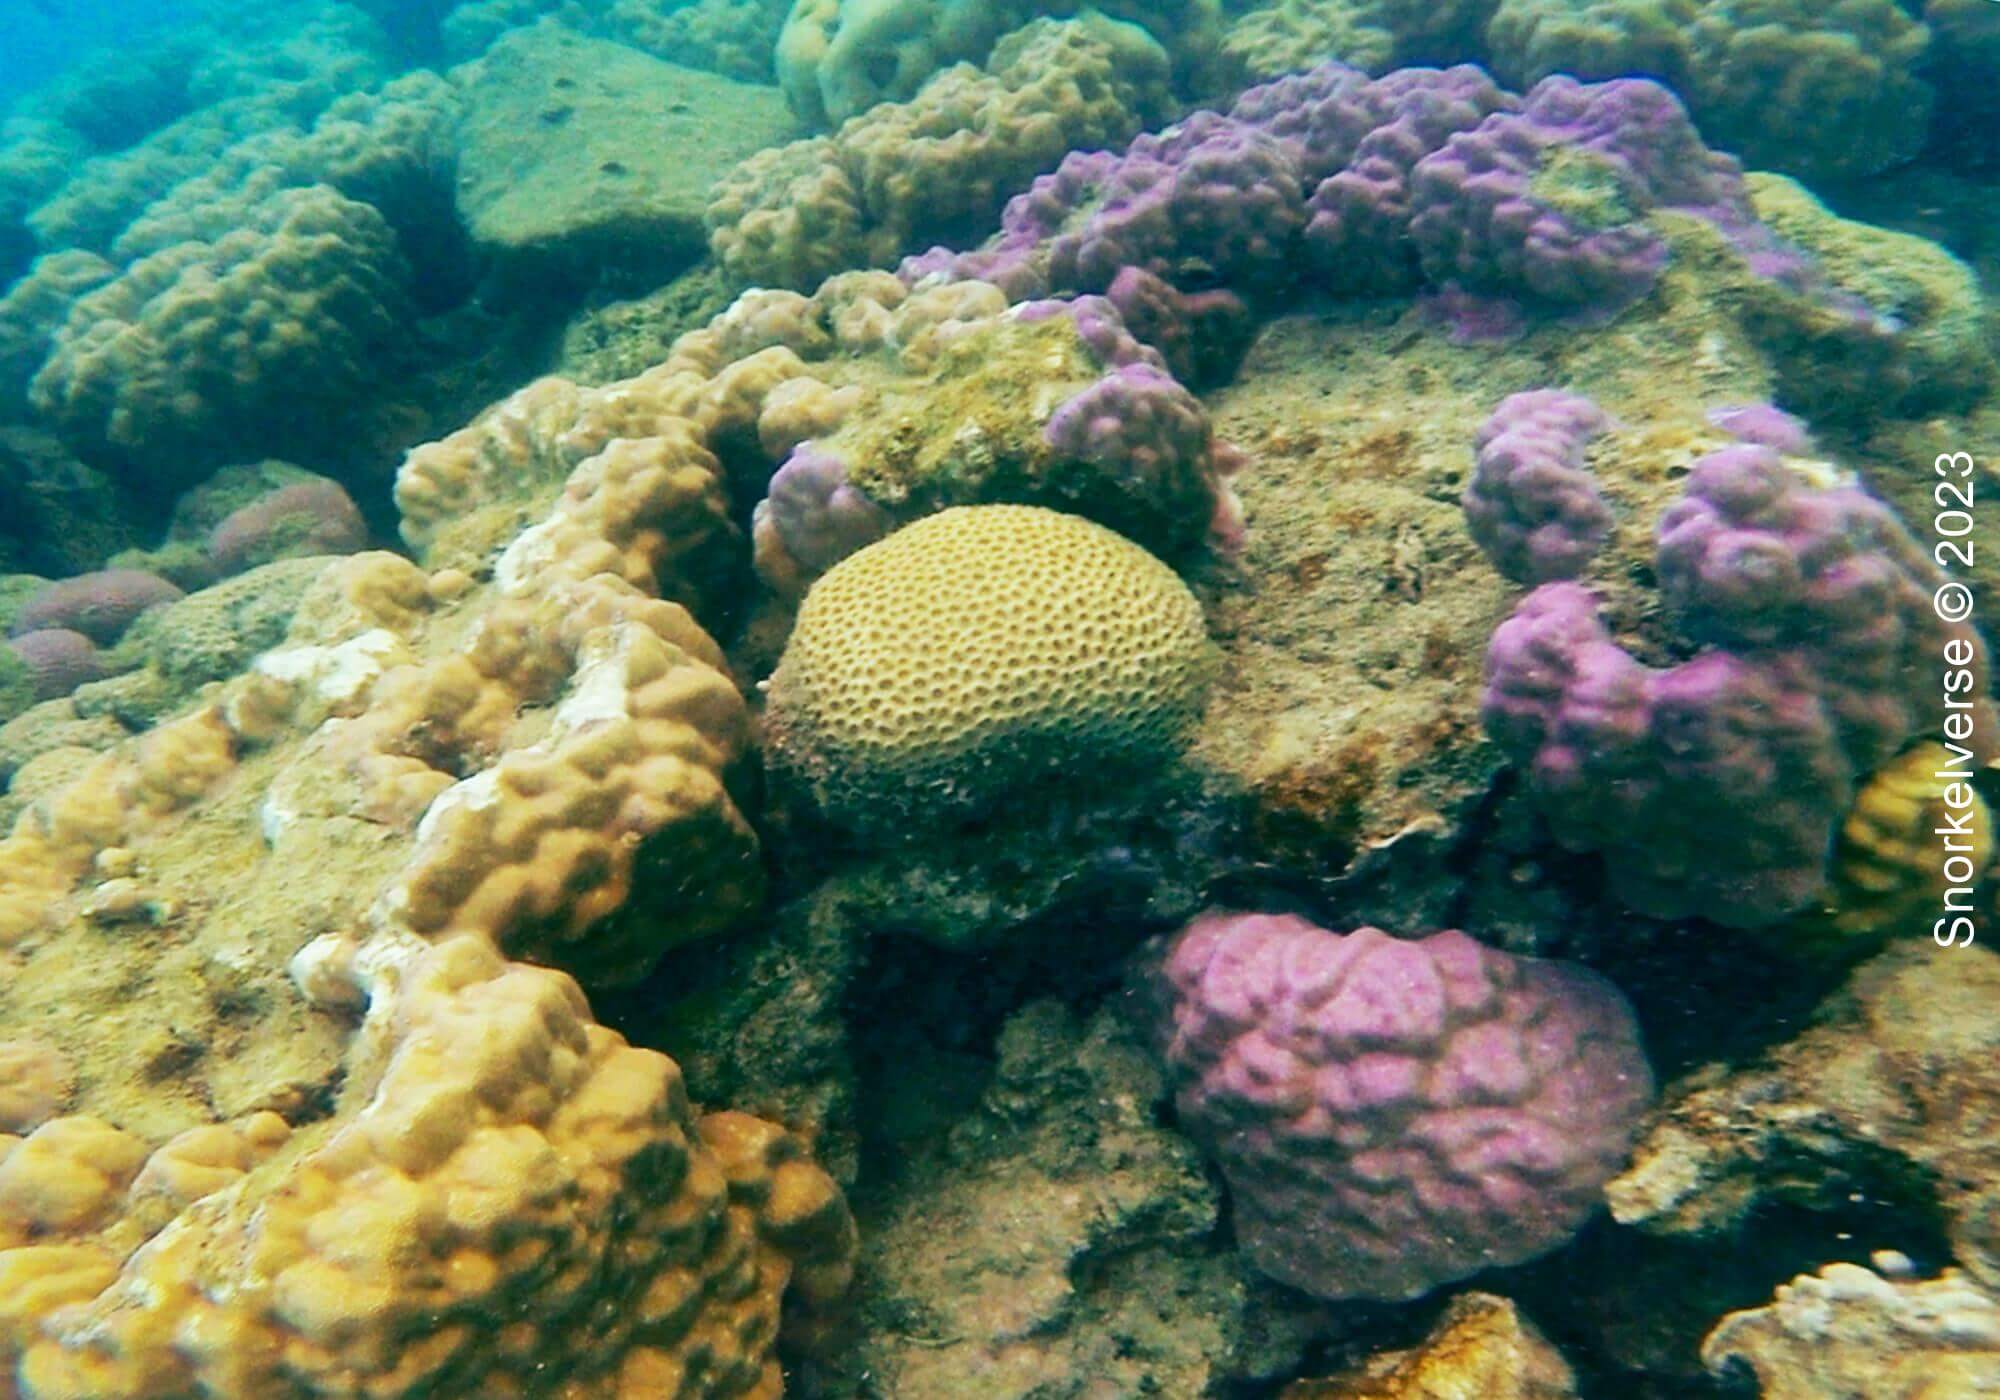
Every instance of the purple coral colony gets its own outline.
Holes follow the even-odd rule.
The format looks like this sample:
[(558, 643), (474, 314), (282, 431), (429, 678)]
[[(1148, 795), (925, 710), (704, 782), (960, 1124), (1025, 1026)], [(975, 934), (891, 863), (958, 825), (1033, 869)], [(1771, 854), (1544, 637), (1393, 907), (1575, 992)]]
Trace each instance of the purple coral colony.
[(0, 75), (0, 1400), (892, 1397), (902, 1400), (1975, 1397), (2000, 1384), (2000, 719), (1990, 658), (2000, 601), (2000, 8), (1985, 0), (406, 0), (161, 1), (104, 20), (35, 7), (51, 71)]

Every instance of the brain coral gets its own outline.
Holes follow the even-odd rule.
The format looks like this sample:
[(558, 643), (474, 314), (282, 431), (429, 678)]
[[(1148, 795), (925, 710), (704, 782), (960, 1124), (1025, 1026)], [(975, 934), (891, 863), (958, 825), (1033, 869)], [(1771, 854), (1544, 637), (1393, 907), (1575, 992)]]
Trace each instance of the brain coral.
[(1368, 927), (1340, 936), (1294, 916), (1213, 912), (1195, 920), (1172, 941), (1157, 974), (1161, 1040), (1181, 1122), (1218, 1160), (1234, 1197), (1237, 1240), (1264, 1273), (1323, 1297), (1401, 1300), (1486, 1268), (1522, 1262), (1564, 1243), (1601, 1202), (1601, 1186), (1622, 1166), (1653, 1086), (1630, 1011), (1613, 986), (1578, 966), (1501, 954), (1454, 930), (1407, 942)]
[(1106, 761), (1157, 758), (1172, 751), (1203, 699), (1210, 673), (1210, 653), (1197, 600), (1168, 568), (1123, 537), (1079, 517), (1034, 507), (982, 506), (950, 509), (906, 527), (838, 564), (809, 591), (770, 688), (767, 719), (772, 760), (840, 822), (863, 832), (894, 827), (911, 816), (989, 807), (1020, 781), (1076, 765), (1094, 771)]

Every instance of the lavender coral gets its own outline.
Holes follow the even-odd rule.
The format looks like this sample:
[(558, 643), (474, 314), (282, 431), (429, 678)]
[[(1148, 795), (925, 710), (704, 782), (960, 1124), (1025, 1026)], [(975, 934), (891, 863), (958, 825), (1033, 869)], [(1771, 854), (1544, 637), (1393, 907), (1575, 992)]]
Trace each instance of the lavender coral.
[(1233, 1194), (1238, 1241), (1264, 1273), (1325, 1298), (1407, 1299), (1486, 1268), (1522, 1262), (1563, 1244), (1599, 1205), (1601, 1187), (1623, 1164), (1653, 1085), (1631, 1013), (1616, 989), (1582, 967), (1505, 955), (1453, 930), (1406, 942), (1369, 927), (1341, 936), (1295, 916), (1210, 912), (1173, 938), (1156, 973), (1160, 1037), (1181, 1123), (1217, 1160)]
[(208, 542), (209, 552), (220, 572), (230, 575), (279, 558), (301, 555), (351, 553), (367, 546), (368, 529), (351, 497), (339, 483), (327, 478), (314, 478), (278, 488), (232, 512), (212, 529)]
[(139, 569), (114, 569), (92, 572), (46, 585), (31, 597), (14, 619), (10, 630), (17, 636), (45, 629), (71, 629), (102, 645), (114, 642), (142, 613), (182, 597), (181, 589), (153, 574)]
[(1707, 149), (1672, 92), (1637, 78), (1594, 84), (1550, 77), (1523, 98), (1504, 92), (1476, 66), (1401, 70), (1376, 79), (1335, 62), (1247, 90), (1225, 115), (1204, 111), (1116, 152), (1077, 152), (1010, 202), (989, 245), (966, 253), (934, 252), (904, 263), (907, 280), (942, 275), (989, 280), (1015, 298), (1105, 291), (1132, 269), (1169, 283), (1198, 268), (1204, 296), (1218, 288), (1267, 301), (1296, 286), (1302, 274), (1329, 292), (1370, 295), (1426, 289), (1465, 338), (1515, 331), (1530, 311), (1594, 322), (1649, 294), (1670, 254), (1650, 216), (1667, 209), (1708, 222), (1764, 276), (1810, 283), (1810, 261), (1760, 228), (1736, 162)]
[(1533, 584), (1574, 577), (1600, 549), (1611, 531), (1612, 514), (1583, 457), (1587, 443), (1608, 425), (1602, 410), (1589, 398), (1556, 389), (1517, 393), (1504, 400), (1476, 434), (1476, 470), (1462, 497), (1469, 532), (1498, 570), (1513, 581)]
[(80, 685), (102, 678), (105, 672), (104, 662), (90, 638), (72, 628), (43, 627), (16, 635), (3, 645), (25, 670), (28, 691), (35, 702), (69, 694)]
[(766, 498), (755, 507), (753, 526), (756, 568), (765, 581), (782, 593), (803, 594), (806, 583), (855, 551), (887, 534), (895, 522), (882, 507), (849, 484), (845, 460), (815, 443), (809, 441), (796, 447), (771, 479)]
[(1514, 297), (1522, 294), (1593, 317), (1611, 313), (1648, 294), (1667, 260), (1666, 243), (1644, 220), (1654, 209), (1675, 208), (1699, 214), (1726, 228), (1754, 224), (1735, 161), (1707, 150), (1673, 94), (1643, 79), (1586, 84), (1558, 75), (1535, 85), (1518, 112), (1501, 113), (1451, 139), (1414, 169), (1411, 229), (1428, 279), (1480, 295)]
[(1970, 627), (1940, 622), (1929, 605), (1937, 572), (1886, 506), (1855, 486), (1812, 487), (1771, 448), (1742, 443), (1708, 455), (1690, 474), (1685, 498), (1665, 512), (1658, 529), (1658, 572), (1685, 639), (1710, 649), (1665, 669), (1646, 666), (1609, 633), (1589, 590), (1572, 583), (1544, 584), (1496, 631), (1488, 652), (1484, 720), (1495, 741), (1520, 766), (1559, 840), (1574, 849), (1605, 851), (1612, 883), (1635, 908), (1663, 918), (1696, 914), (1739, 927), (1768, 923), (1810, 903), (1823, 887), (1829, 843), (1861, 780), (1912, 739), (1937, 730), (1946, 714), (1921, 660), (1961, 648), (1985, 693), (1986, 650)]

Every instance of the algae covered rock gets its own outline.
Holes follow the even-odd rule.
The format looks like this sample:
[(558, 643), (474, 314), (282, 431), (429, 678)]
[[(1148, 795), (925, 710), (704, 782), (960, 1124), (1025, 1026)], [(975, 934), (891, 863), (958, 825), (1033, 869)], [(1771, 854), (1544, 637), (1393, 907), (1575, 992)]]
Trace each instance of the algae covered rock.
[[(861, 1212), (862, 1260), (855, 1332), (837, 1356), (825, 1395), (880, 1394), (962, 1400), (1087, 1400), (1094, 1396), (1215, 1396), (1292, 1369), (1312, 1334), (1326, 1325), (1322, 1309), (1242, 1271), (1216, 1233), (1222, 1200), (1189, 1145), (1154, 1116), (1162, 1081), (1135, 1034), (1108, 1008), (1085, 1018), (1051, 998), (1023, 1006), (1001, 1027), (985, 1092), (954, 1121), (942, 1121), (935, 1086), (959, 1067), (959, 1057), (926, 1058), (897, 1077), (885, 1131), (896, 1144), (897, 1169)], [(918, 1074), (931, 1102), (918, 1102)]]
[(2000, 1376), (2000, 1300), (1956, 1269), (1930, 1280), (1888, 1277), (1854, 1263), (1837, 1263), (1780, 1287), (1769, 1306), (1729, 1314), (1702, 1344), (1702, 1358), (1718, 1373), (1733, 1369), (1754, 1371), (1765, 1400), (1819, 1400), (1828, 1396), (1895, 1396), (1921, 1400), (1966, 1400), (1990, 1392), (1994, 1376)]
[(1454, 1297), (1431, 1332), (1415, 1348), (1381, 1353), (1342, 1375), (1295, 1383), (1284, 1390), (1279, 1400), (1455, 1400), (1574, 1400), (1579, 1394), (1575, 1375), (1559, 1353), (1507, 1297), (1469, 1291)]
[(543, 277), (588, 284), (622, 273), (646, 286), (696, 261), (705, 245), (703, 213), (709, 191), (738, 161), (793, 134), (793, 123), (776, 91), (665, 62), (616, 43), (583, 37), (555, 23), (511, 33), (456, 76), (465, 93), (458, 206), (476, 244), (522, 282)]
[(1171, 756), (1203, 701), (1213, 665), (1198, 603), (1173, 572), (1136, 545), (1092, 522), (1033, 506), (956, 507), (911, 525), (836, 565), (809, 592), (770, 688), (767, 721), (773, 762), (836, 820), (862, 831), (895, 832), (914, 819), (989, 809), (1025, 783), (1066, 774), (1101, 782), (1106, 765), (1147, 763)]

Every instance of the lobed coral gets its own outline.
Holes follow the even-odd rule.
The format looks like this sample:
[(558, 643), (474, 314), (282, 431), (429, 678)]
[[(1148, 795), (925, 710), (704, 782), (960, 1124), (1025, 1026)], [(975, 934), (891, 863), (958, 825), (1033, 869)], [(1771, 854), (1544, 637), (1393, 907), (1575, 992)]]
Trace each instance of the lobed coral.
[(1395, 35), (1370, 21), (1361, 8), (1334, 0), (1278, 0), (1232, 18), (1227, 27), (1221, 48), (1231, 70), (1252, 81), (1266, 80), (1332, 60), (1376, 73), (1389, 66), (1395, 49)]
[(816, 575), (900, 521), (949, 506), (1001, 501), (1048, 506), (1095, 519), (1169, 559), (1180, 559), (1205, 542), (1227, 545), (1235, 528), (1235, 504), (1225, 479), (1236, 463), (1230, 451), (1215, 442), (1201, 404), (1126, 333), (1114, 309), (1095, 299), (1025, 305), (1012, 315), (993, 315), (993, 289), (965, 283), (940, 294), (918, 293), (892, 313), (892, 328), (916, 323), (943, 294), (964, 301), (962, 317), (922, 381), (892, 393), (866, 385), (845, 396), (820, 393), (807, 439), (792, 450), (756, 511), (758, 572), (780, 592), (796, 594)]
[[(1080, 7), (1067, 3), (1045, 4), (1024, 0), (924, 0), (914, 4), (891, 0), (796, 0), (780, 36), (776, 56), (778, 78), (795, 113), (812, 125), (838, 124), (883, 102), (908, 99), (938, 71), (960, 61), (983, 62), (998, 40), (1041, 14), (1070, 15)], [(1171, 0), (1157, 6), (1109, 0), (1092, 8), (1109, 19), (1140, 25), (1171, 55), (1183, 81), (1199, 82), (1220, 38), (1220, 12), (1215, 0)]]
[(1210, 912), (1172, 938), (1157, 965), (1158, 1033), (1181, 1124), (1217, 1159), (1234, 1198), (1237, 1239), (1258, 1269), (1323, 1298), (1409, 1299), (1488, 1267), (1519, 1263), (1563, 1244), (1599, 1206), (1601, 1188), (1622, 1166), (1653, 1086), (1631, 1013), (1614, 987), (1579, 967), (1498, 953), (1453, 930), (1406, 942), (1371, 928), (1336, 935), (1295, 916)]
[(406, 271), (391, 232), (376, 210), (322, 187), (283, 191), (260, 206), (255, 220), (212, 243), (185, 243), (145, 258), (76, 303), (30, 393), (35, 406), (80, 453), (159, 479), (185, 479), (191, 465), (211, 462), (216, 451), (311, 453), (318, 435), (331, 434), (348, 396), (375, 381), (380, 355), (401, 319)]
[(1663, 670), (1643, 665), (1604, 628), (1593, 593), (1575, 583), (1544, 584), (1495, 632), (1488, 655), (1483, 718), (1496, 743), (1519, 765), (1560, 840), (1576, 849), (1606, 850), (1613, 884), (1636, 908), (1663, 918), (1695, 913), (1733, 925), (1763, 924), (1811, 904), (1824, 887), (1828, 846), (1863, 776), (1944, 721), (1942, 699), (1917, 685), (1918, 661), (1951, 644), (1983, 675), (1985, 646), (1971, 629), (1940, 622), (1928, 602), (1937, 571), (1885, 505), (1856, 487), (1811, 487), (1770, 448), (1743, 443), (1708, 455), (1688, 476), (1685, 495), (1658, 522), (1658, 568), (1663, 591), (1684, 634), (1709, 650)]
[[(0, 1149), (0, 1271), (11, 1279), (0, 1336), (22, 1397), (210, 1390), (306, 1396), (363, 1384), (384, 1394), (465, 1393), (496, 1386), (535, 1396), (582, 1384), (614, 1396), (776, 1394), (781, 1380), (771, 1353), (781, 1295), (793, 1281), (808, 1299), (838, 1292), (853, 1231), (838, 1193), (779, 1130), (737, 1114), (696, 1119), (672, 1064), (592, 1024), (574, 985), (556, 973), (506, 963), (476, 939), (461, 938), (373, 972), (385, 1054), (369, 1105), (303, 1150), (254, 1121), (242, 1130), (265, 1135), (237, 1152), (170, 1143), (149, 1155), (136, 1140), (85, 1117), (57, 1119)], [(163, 1194), (176, 1214), (135, 1252), (141, 1208)], [(200, 1335), (201, 1347), (176, 1346), (174, 1336)]]
[(1517, 583), (1534, 584), (1575, 577), (1603, 546), (1612, 528), (1612, 513), (1585, 461), (1586, 444), (1609, 425), (1601, 409), (1588, 398), (1554, 389), (1518, 393), (1501, 402), (1475, 436), (1476, 465), (1462, 498), (1469, 533), (1501, 573)]
[[(0, 945), (9, 961), (0, 1024), (46, 1024), (58, 1053), (89, 1058), (70, 1111), (0, 1143), (0, 1361), (24, 1398), (81, 1393), (448, 1394), (771, 1395), (782, 1385), (774, 1348), (782, 1312), (828, 1305), (845, 1286), (855, 1239), (841, 1195), (784, 1130), (742, 1114), (695, 1115), (672, 1063), (597, 1026), (567, 973), (507, 960), (507, 950), (561, 964), (596, 984), (638, 977), (670, 942), (732, 925), (760, 894), (756, 840), (734, 804), (749, 718), (715, 645), (684, 608), (651, 595), (730, 535), (716, 464), (660, 385), (586, 393), (564, 385), (530, 427), (546, 478), (449, 480), (465, 452), (414, 453), (405, 474), (456, 500), (532, 519), (479, 583), (440, 557), (433, 573), (380, 553), (264, 566), (313, 572), (284, 641), (181, 713), (38, 794), (0, 846)], [(113, 1033), (132, 986), (151, 982), (146, 1015), (207, 1046), (162, 1082), (143, 1038)], [(121, 923), (135, 935), (80, 964), (74, 942)]]
[(760, 151), (718, 184), (706, 209), (711, 248), (732, 276), (762, 285), (804, 288), (849, 267), (886, 264), (934, 239), (950, 239), (993, 218), (1010, 190), (1057, 163), (1068, 151), (1125, 141), (1165, 109), (1167, 65), (1159, 46), (1139, 28), (1091, 14), (1072, 21), (1037, 20), (998, 43), (983, 70), (961, 63), (935, 75), (906, 101), (883, 104), (842, 124), (835, 134)]
[(955, 507), (907, 526), (836, 565), (809, 590), (768, 691), (767, 748), (773, 767), (842, 825), (876, 836), (904, 831), (913, 818), (956, 816), (989, 809), (1026, 785), (1083, 766), (1141, 764), (1173, 754), (1205, 696), (1211, 660), (1198, 604), (1171, 570), (1128, 541), (1083, 519), (1031, 506)]

